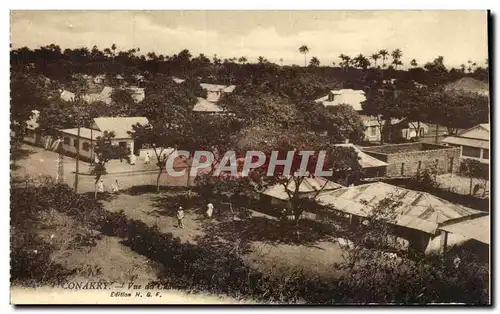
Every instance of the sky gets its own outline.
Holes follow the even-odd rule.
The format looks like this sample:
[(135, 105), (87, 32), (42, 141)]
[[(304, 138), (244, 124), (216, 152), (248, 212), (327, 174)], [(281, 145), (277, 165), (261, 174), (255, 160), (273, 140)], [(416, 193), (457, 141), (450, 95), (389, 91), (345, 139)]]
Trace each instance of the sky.
[(448, 67), (458, 67), (469, 60), (483, 66), (488, 55), (487, 11), (11, 11), (11, 40), (12, 48), (28, 47), (33, 48), (54, 43), (63, 48), (90, 47), (97, 45), (101, 50), (115, 43), (122, 50), (140, 47), (141, 52), (153, 51), (157, 54), (172, 55), (186, 48), (195, 56), (202, 53), (210, 57), (217, 53), (219, 59), (244, 56), (251, 62), (255, 62), (260, 55), (272, 62), (304, 65), (304, 56), (297, 51), (300, 45), (307, 45), (310, 50), (306, 59), (316, 56), (324, 66), (340, 61), (338, 57), (341, 53), (354, 57), (360, 53), (369, 56), (383, 48), (391, 51), (399, 47), (403, 53), (402, 61), (407, 66), (413, 58), (421, 65), (441, 55)]

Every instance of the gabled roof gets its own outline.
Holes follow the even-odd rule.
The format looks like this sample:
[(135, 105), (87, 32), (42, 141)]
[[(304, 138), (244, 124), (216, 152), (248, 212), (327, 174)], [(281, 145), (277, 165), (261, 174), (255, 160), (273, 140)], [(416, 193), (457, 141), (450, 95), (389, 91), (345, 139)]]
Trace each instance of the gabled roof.
[(470, 77), (464, 77), (454, 82), (450, 83), (445, 86), (445, 90), (449, 92), (454, 91), (452, 92), (457, 92), (474, 93), (485, 96), (489, 96), (489, 86), (488, 82), (484, 82)]
[[(102, 136), (102, 132), (101, 132), (97, 130), (93, 130), (86, 128), (80, 128), (80, 138), (86, 139), (90, 139), (95, 140), (97, 137)], [(61, 129), (60, 132), (71, 135), (78, 136), (78, 128), (72, 128), (68, 129)]]
[[(320, 190), (324, 185), (324, 187), (321, 193), (337, 189), (344, 187), (343, 186), (334, 182), (325, 179), (321, 177), (308, 177), (304, 179), (299, 187), (299, 193), (303, 193), (305, 194), (314, 192)], [(281, 200), (288, 200), (289, 198), (287, 193), (283, 184), (277, 184), (270, 187), (261, 193)], [(287, 187), (288, 191), (295, 191), (295, 184), (293, 180), (291, 180)]]
[(322, 103), (325, 107), (332, 106), (336, 106), (342, 104), (350, 105), (354, 110), (358, 111), (362, 111), (362, 102), (366, 101), (365, 91), (361, 90), (345, 89), (335, 90), (330, 91), (330, 94), (333, 94), (334, 98), (333, 101), (328, 101), (329, 94), (314, 101), (317, 103)]
[(485, 216), (452, 224), (441, 227), (439, 228), (445, 231), (463, 236), (467, 238), (471, 238), (486, 244), (490, 244), (490, 215)]
[(193, 111), (198, 112), (222, 112), (223, 110), (221, 107), (203, 98), (199, 97), (197, 97), (197, 102), (193, 109)]
[(229, 85), (229, 86), (217, 84), (201, 83), (200, 85), (201, 87), (209, 92), (220, 92), (229, 93), (233, 92), (236, 87), (235, 85)]
[(396, 201), (402, 202), (400, 206), (396, 208), (394, 213), (396, 217), (393, 223), (399, 225), (433, 234), (436, 232), (440, 224), (465, 217), (472, 218), (487, 214), (486, 213), (455, 204), (425, 192), (415, 191), (391, 185), (381, 182), (376, 182), (352, 187), (348, 187), (321, 194), (317, 198), (319, 203), (326, 206), (330, 206), (334, 209), (355, 215), (365, 217), (369, 216), (380, 201), (388, 197), (392, 197)]
[(447, 137), (441, 141), (444, 143), (455, 145), (477, 147), (485, 149), (489, 149), (490, 131), (490, 124), (479, 124), (474, 127), (460, 132), (456, 135)]
[(354, 149), (357, 153), (359, 158), (360, 158), (358, 161), (360, 165), (363, 169), (367, 168), (388, 166), (388, 163), (384, 162), (369, 155), (360, 150), (356, 145), (349, 143), (347, 144), (337, 144), (336, 146), (346, 147), (350, 147)]
[(130, 134), (128, 134), (128, 131), (132, 131), (132, 125), (138, 124), (145, 125), (149, 123), (148, 119), (145, 117), (100, 117), (98, 118), (94, 118), (94, 126), (102, 132), (106, 131), (110, 132), (111, 131), (115, 132), (115, 138), (118, 139), (131, 138)]

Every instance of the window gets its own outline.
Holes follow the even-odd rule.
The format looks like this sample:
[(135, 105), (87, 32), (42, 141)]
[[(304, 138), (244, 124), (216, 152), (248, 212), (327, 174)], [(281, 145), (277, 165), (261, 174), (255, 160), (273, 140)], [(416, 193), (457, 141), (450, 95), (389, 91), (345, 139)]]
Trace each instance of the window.
[(74, 147), (78, 147), (78, 139), (74, 139), (73, 144), (74, 142), (73, 146), (74, 144)]
[(90, 147), (89, 143), (85, 142), (82, 144), (82, 147), (84, 151), (89, 151)]
[(69, 137), (65, 137), (64, 136), (63, 141), (65, 145), (70, 145), (70, 141)]
[(422, 137), (424, 136), (424, 129), (422, 128), (420, 128), (420, 132), (419, 136)]
[(481, 158), (486, 159), (488, 160), (489, 158), (489, 149), (483, 149), (483, 157)]
[(466, 157), (471, 157), (480, 158), (481, 150), (480, 148), (473, 147), (467, 146), (463, 146), (462, 149), (462, 155)]
[(125, 141), (120, 141), (119, 144), (120, 147), (127, 147), (127, 142)]
[(377, 132), (377, 126), (371, 126), (370, 129), (370, 135), (372, 136), (376, 136)]
[(401, 163), (401, 176), (404, 176), (404, 172), (405, 168), (404, 170), (405, 166), (405, 163)]

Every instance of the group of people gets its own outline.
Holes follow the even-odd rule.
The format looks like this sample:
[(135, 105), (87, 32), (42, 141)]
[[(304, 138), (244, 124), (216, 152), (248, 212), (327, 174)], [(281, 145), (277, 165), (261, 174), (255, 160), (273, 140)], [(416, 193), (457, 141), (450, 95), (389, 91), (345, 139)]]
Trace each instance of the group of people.
[[(120, 189), (119, 185), (118, 180), (114, 180), (116, 181), (111, 185), (111, 189), (112, 193), (119, 193)], [(98, 192), (103, 193), (105, 192), (105, 187), (104, 182), (102, 179), (97, 183)]]
[[(178, 227), (184, 229), (184, 227), (183, 220), (185, 216), (184, 211), (182, 206), (179, 206), (176, 215), (178, 223)], [(213, 217), (214, 209), (214, 207), (212, 203), (210, 203), (207, 205), (207, 209), (205, 213), (206, 217), (210, 219)]]

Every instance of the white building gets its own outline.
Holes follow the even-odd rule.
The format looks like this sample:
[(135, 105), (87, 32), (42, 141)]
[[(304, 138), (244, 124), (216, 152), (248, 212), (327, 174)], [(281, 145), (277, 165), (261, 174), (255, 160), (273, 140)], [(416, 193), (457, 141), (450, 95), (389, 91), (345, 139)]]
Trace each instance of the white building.
[(480, 124), (472, 128), (463, 131), (454, 136), (447, 137), (441, 142), (446, 145), (461, 147), (461, 158), (477, 160), (485, 164), (489, 164), (490, 152), (489, 153), (490, 141), (489, 143), (490, 135), (490, 123), (485, 124)]

